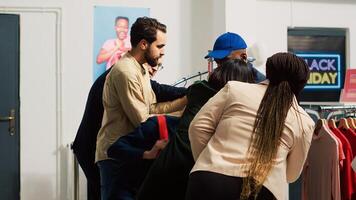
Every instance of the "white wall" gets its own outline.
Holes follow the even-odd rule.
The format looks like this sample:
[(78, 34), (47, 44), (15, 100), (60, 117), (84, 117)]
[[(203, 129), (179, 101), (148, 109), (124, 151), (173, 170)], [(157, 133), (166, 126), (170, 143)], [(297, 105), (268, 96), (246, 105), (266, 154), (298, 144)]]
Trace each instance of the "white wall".
[(74, 1), (66, 0), (49, 1), (43, 0), (0, 0), (0, 12), (20, 14), (21, 32), (20, 38), (21, 48), (20, 76), (21, 116), (21, 145), (20, 149), (21, 199), (31, 200), (44, 199), (51, 199), (64, 200), (73, 198), (72, 167), (71, 155), (67, 145), (73, 141), (82, 116), (88, 92), (92, 83), (92, 75), (93, 13), (94, 5), (150, 8), (150, 16), (157, 18), (168, 26), (168, 40), (164, 63), (165, 69), (160, 72), (156, 79), (163, 83), (172, 83), (176, 80), (193, 72), (206, 70), (206, 63), (203, 57), (207, 50), (211, 48), (214, 37), (224, 31), (224, 4), (217, 4), (215, 0), (200, 0), (196, 1), (184, 0), (171, 0), (167, 1), (153, 0), (148, 1), (142, 0), (133, 1), (127, 0), (118, 0), (94, 1), (78, 0)]
[(236, 32), (242, 35), (246, 39), (249, 46), (258, 47), (260, 51), (258, 57), (265, 61), (266, 58), (277, 52), (283, 51), (287, 51), (287, 27), (326, 27), (349, 28), (349, 53), (350, 57), (347, 62), (351, 68), (356, 68), (356, 56), (354, 56), (356, 51), (356, 23), (353, 22), (356, 17), (356, 3), (352, 1), (322, 0), (313, 0), (309, 1), (295, 0), (251, 0), (247, 1), (239, 0), (226, 0), (226, 30)]
[[(194, 74), (198, 71), (206, 71), (208, 63), (204, 58), (209, 50), (213, 49), (213, 43), (216, 37), (221, 34), (225, 32), (225, 6), (224, 1), (214, 0), (207, 1), (205, 0), (193, 0), (191, 4), (191, 15), (190, 19), (191, 27), (190, 25), (191, 32), (188, 34), (191, 34), (191, 42), (188, 47), (189, 47), (193, 50), (191, 53), (192, 63), (192, 67), (190, 72)], [(189, 65), (184, 67), (190, 67)]]

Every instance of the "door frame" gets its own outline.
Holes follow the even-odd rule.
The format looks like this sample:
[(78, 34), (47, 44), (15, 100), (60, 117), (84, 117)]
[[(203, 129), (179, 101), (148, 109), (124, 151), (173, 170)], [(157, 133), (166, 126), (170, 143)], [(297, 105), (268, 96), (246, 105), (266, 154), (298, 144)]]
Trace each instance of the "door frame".
[[(61, 191), (64, 189), (61, 185), (69, 183), (62, 183), (68, 179), (61, 176), (66, 176), (66, 172), (62, 169), (63, 165), (60, 161), (64, 159), (61, 157), (61, 151), (65, 145), (62, 140), (63, 136), (62, 111), (62, 52), (62, 7), (28, 7), (14, 6), (8, 7), (4, 6), (0, 7), (0, 8), (0, 12), (4, 14), (15, 14), (20, 15), (20, 24), (21, 22), (21, 14), (28, 13), (46, 13), (55, 15), (56, 23), (55, 31), (56, 45), (55, 51), (56, 59), (55, 67), (56, 75), (55, 74), (56, 80), (56, 138), (56, 195), (56, 199), (61, 199), (61, 197), (67, 196), (67, 191)], [(20, 169), (20, 188), (21, 186), (22, 179), (21, 176), (21, 168)], [(20, 149), (20, 162), (21, 160), (21, 147)], [(20, 81), (21, 79), (21, 73), (20, 75)], [(67, 174), (71, 174), (68, 171)], [(20, 57), (21, 55), (21, 50), (20, 51)], [(21, 49), (21, 44), (19, 48)], [(19, 165), (21, 166), (21, 161)], [(21, 64), (19, 67), (21, 68)], [(21, 25), (20, 28), (21, 31)], [(21, 40), (21, 34), (20, 37)], [(21, 85), (18, 86), (21, 87)]]

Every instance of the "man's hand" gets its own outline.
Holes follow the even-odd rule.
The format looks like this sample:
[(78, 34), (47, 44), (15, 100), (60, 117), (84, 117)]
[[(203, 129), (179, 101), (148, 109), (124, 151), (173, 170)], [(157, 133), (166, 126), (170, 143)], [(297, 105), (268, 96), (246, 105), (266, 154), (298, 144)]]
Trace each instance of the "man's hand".
[(161, 149), (162, 149), (168, 144), (168, 140), (157, 140), (155, 144), (152, 148), (151, 150), (147, 151), (146, 150), (143, 154), (143, 159), (155, 159), (158, 155)]

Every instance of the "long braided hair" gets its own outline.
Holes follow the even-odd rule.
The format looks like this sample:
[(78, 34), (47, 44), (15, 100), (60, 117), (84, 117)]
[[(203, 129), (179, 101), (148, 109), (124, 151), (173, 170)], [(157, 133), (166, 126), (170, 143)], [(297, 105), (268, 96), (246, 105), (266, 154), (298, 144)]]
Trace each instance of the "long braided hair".
[(281, 135), (284, 128), (284, 123), (288, 112), (292, 105), (294, 97), (299, 95), (306, 83), (309, 77), (309, 68), (304, 60), (291, 53), (277, 53), (267, 59), (266, 66), (266, 77), (270, 82), (264, 95), (258, 110), (253, 130), (252, 139), (248, 151), (249, 158), (251, 165), (247, 166), (247, 177), (243, 178), (242, 192), (240, 198), (243, 199), (247, 199), (251, 196), (257, 197), (258, 193), (262, 187), (263, 182), (265, 181), (272, 166), (277, 152)]

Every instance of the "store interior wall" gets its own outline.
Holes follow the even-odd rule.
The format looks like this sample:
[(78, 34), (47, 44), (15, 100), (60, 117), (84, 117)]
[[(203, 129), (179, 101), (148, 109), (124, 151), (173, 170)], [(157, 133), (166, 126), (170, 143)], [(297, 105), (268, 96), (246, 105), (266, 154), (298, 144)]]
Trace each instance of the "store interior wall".
[(238, 0), (225, 0), (226, 12), (226, 30), (228, 30), (239, 33), (246, 39), (252, 55), (257, 58), (256, 65), (263, 70), (266, 58), (277, 52), (283, 51), (287, 51), (287, 31), (288, 27), (315, 27), (338, 28), (347, 28), (349, 31), (347, 55), (348, 57), (346, 64), (347, 68), (356, 68), (356, 58), (355, 54), (356, 48), (356, 23), (353, 22), (356, 16), (356, 2), (347, 0), (338, 1), (336, 0), (313, 0), (309, 1), (297, 0), (252, 0), (248, 1)]
[[(164, 62), (164, 70), (160, 71), (155, 79), (162, 83), (172, 83), (184, 76), (206, 70), (207, 63), (203, 58), (217, 36), (226, 31), (236, 32), (243, 36), (250, 47), (249, 52), (257, 59), (256, 64), (263, 72), (263, 63), (266, 58), (276, 52), (287, 50), (287, 27), (292, 26), (315, 27), (334, 27), (349, 28), (349, 55), (355, 55), (356, 25), (353, 21), (356, 17), (356, 5), (350, 1), (292, 1), (280, 0), (276, 1), (258, 0), (171, 0), (167, 1), (157, 0), (138, 0), (134, 1), (126, 0), (108, 0), (104, 1), (94, 0), (89, 1), (81, 0), (72, 1), (66, 0), (49, 1), (41, 0), (0, 0), (0, 12), (12, 13), (14, 8), (19, 8), (21, 28), (21, 62), (20, 67), (21, 125), (21, 150), (20, 154), (21, 176), (21, 197), (26, 200), (43, 199), (73, 199), (72, 166), (68, 145), (73, 141), (83, 113), (88, 92), (93, 81), (92, 76), (93, 13), (94, 5), (107, 6), (150, 8), (150, 16), (158, 19), (168, 26), (168, 40)], [(59, 45), (53, 41), (58, 37), (56, 30), (57, 23), (60, 23), (60, 55), (55, 52)], [(54, 13), (45, 12), (55, 7), (60, 14), (61, 20), (57, 22)], [(351, 67), (356, 68), (356, 57), (350, 57), (348, 62)], [(37, 12), (31, 13), (21, 11), (21, 8), (36, 8)]]

